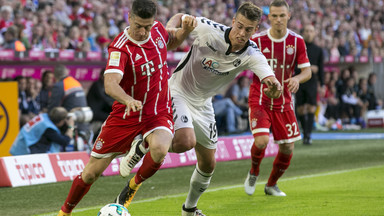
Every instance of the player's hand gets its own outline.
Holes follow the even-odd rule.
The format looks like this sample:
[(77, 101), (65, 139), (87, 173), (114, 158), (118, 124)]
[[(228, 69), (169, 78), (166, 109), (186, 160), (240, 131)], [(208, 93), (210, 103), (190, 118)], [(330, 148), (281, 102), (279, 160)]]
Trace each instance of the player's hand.
[(130, 111), (133, 111), (134, 112), (142, 110), (142, 102), (138, 100), (136, 100), (132, 98), (132, 99), (127, 102), (126, 105), (125, 113), (129, 116), (130, 115)]
[(267, 97), (275, 99), (280, 97), (282, 92), (282, 90), (280, 82), (274, 77), (268, 77), (263, 80), (263, 81), (267, 86), (268, 87), (263, 89), (263, 90)]
[(182, 28), (184, 31), (189, 33), (193, 31), (197, 25), (197, 21), (195, 17), (193, 16), (188, 15), (184, 15), (182, 18)]
[(288, 83), (287, 86), (288, 90), (293, 93), (296, 93), (298, 91), (299, 87), (299, 79), (295, 78), (296, 77), (292, 77), (288, 79), (283, 82)]

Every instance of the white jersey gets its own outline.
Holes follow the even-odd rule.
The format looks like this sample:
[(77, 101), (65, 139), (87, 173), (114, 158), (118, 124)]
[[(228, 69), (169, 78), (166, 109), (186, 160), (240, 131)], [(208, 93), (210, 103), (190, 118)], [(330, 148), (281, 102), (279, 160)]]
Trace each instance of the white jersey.
[(230, 53), (231, 45), (229, 38), (229, 33), (232, 29), (203, 17), (197, 17), (198, 25), (190, 34), (195, 40), (190, 50), (179, 63), (170, 80), (170, 86), (172, 94), (177, 94), (181, 95), (192, 104), (197, 105), (202, 105), (213, 96), (217, 94), (221, 88), (227, 85), (240, 73), (245, 70), (250, 70), (262, 80), (267, 77), (274, 75), (266, 59), (254, 42), (248, 41), (246, 46), (241, 50), (235, 53)]

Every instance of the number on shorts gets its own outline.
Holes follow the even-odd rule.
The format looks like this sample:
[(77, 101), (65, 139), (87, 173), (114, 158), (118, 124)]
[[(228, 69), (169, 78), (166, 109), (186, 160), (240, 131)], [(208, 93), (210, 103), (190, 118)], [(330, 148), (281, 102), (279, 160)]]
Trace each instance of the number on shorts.
[(292, 125), (290, 124), (286, 124), (286, 125), (288, 132), (288, 137), (291, 137), (293, 135), (298, 135), (299, 132), (298, 131), (297, 125), (295, 121)]
[(209, 127), (210, 127), (210, 139), (216, 138), (217, 134), (217, 132), (216, 123), (211, 123)]

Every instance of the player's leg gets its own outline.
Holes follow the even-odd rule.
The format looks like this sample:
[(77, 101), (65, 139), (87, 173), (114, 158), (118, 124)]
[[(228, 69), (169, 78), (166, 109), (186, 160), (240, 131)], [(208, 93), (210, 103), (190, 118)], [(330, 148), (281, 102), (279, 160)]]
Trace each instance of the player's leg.
[(291, 160), (294, 147), (294, 142), (301, 139), (301, 138), (294, 112), (292, 110), (281, 113), (282, 112), (273, 112), (272, 119), (272, 130), (274, 137), (274, 142), (279, 144), (279, 151), (274, 161), (272, 170), (269, 178), (267, 183), (265, 187), (265, 192), (267, 195), (280, 196), (286, 196), (286, 194), (280, 190), (277, 186), (277, 181), (284, 173), (288, 169)]
[(315, 119), (315, 114), (317, 106), (317, 88), (311, 88), (309, 89), (308, 89), (306, 101), (307, 110), (307, 114), (306, 133), (306, 137), (307, 139), (305, 143), (303, 144), (311, 145), (312, 143), (311, 136)]
[(190, 109), (194, 106), (189, 106), (187, 101), (182, 97), (176, 94), (174, 94), (172, 98), (173, 119), (174, 121), (175, 135), (173, 139), (171, 147), (168, 152), (181, 153), (187, 151), (195, 147), (196, 143), (196, 137), (193, 124), (194, 122), (193, 114)]
[(268, 111), (264, 110), (264, 108), (260, 106), (255, 106), (251, 105), (249, 111), (250, 109), (249, 117), (250, 121), (250, 125), (251, 131), (254, 137), (254, 142), (251, 148), (251, 168), (246, 177), (244, 184), (244, 190), (248, 195), (252, 195), (255, 191), (256, 183), (259, 173), (259, 169), (261, 162), (264, 157), (266, 148), (269, 141), (269, 136), (270, 120)]
[(197, 209), (197, 204), (199, 199), (203, 193), (208, 187), (216, 165), (215, 155), (218, 135), (217, 132), (213, 109), (210, 103), (205, 106), (196, 108), (196, 109), (191, 108), (191, 112), (193, 119), (194, 127), (196, 135), (197, 143), (195, 147), (195, 150), (197, 158), (197, 164), (195, 169), (191, 177), (190, 184), (190, 188), (185, 203), (183, 204), (182, 213), (183, 216), (196, 215), (203, 215), (200, 210)]
[(161, 166), (171, 144), (173, 136), (173, 128), (172, 115), (165, 113), (159, 115), (158, 119), (152, 119), (144, 124), (143, 135), (145, 141), (149, 146), (149, 152), (144, 156), (143, 163), (133, 178), (131, 178), (125, 187), (118, 196), (115, 201), (123, 205), (127, 208), (130, 204), (140, 186), (141, 186), (142, 182), (154, 175)]
[(306, 95), (307, 87), (303, 84), (301, 84), (298, 91), (296, 93), (295, 97), (296, 105), (297, 119), (299, 120), (303, 134), (303, 144), (306, 144), (307, 138), (308, 118), (307, 114), (308, 112), (306, 104), (307, 93)]
[(183, 206), (182, 216), (192, 215), (196, 215), (197, 208), (197, 204), (199, 199), (204, 192), (209, 186), (214, 170), (216, 162), (215, 155), (216, 149), (209, 149), (199, 144), (196, 144), (195, 149), (198, 162), (190, 180), (190, 188), (185, 202)]
[[(126, 151), (127, 147), (123, 145), (127, 140), (131, 139), (129, 135), (129, 130), (125, 131), (121, 130), (119, 123), (122, 123), (116, 118), (111, 118), (109, 117), (106, 122), (102, 127), (100, 134), (96, 140), (91, 154), (91, 158), (80, 175), (75, 178), (71, 187), (70, 191), (64, 204), (61, 208), (59, 215), (66, 215), (62, 213), (70, 213), (80, 201), (85, 194), (87, 193), (91, 186), (108, 166), (117, 153), (120, 152), (122, 153)], [(117, 136), (111, 136), (111, 134), (115, 134)], [(123, 122), (125, 125), (126, 123), (124, 120)], [(109, 126), (114, 125), (116, 126)]]
[(92, 156), (89, 161), (86, 165), (82, 173), (75, 177), (68, 195), (64, 203), (61, 208), (61, 213), (70, 213), (81, 200), (83, 197), (89, 190), (91, 186), (108, 166), (114, 157), (102, 158), (99, 159)]

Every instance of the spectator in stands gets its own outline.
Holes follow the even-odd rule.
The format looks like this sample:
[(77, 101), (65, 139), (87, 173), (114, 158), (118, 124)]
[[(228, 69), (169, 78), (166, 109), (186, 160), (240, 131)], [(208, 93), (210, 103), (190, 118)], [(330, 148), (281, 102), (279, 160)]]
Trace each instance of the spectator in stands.
[(215, 115), (215, 118), (217, 122), (217, 127), (219, 131), (220, 132), (218, 133), (223, 132), (223, 134), (234, 134), (242, 132), (237, 128), (236, 120), (238, 116), (239, 118), (243, 113), (243, 111), (237, 106), (236, 106), (230, 98), (224, 97), (221, 95), (216, 95), (213, 99), (212, 103)]
[(70, 17), (68, 15), (66, 9), (66, 4), (64, 0), (59, 0), (55, 2), (54, 9), (54, 17), (61, 23), (67, 27), (70, 27), (72, 23), (72, 21)]
[(245, 76), (240, 76), (237, 80), (227, 91), (225, 95), (225, 97), (230, 98), (235, 105), (242, 110), (242, 114), (238, 117), (236, 119), (236, 126), (239, 131), (244, 131), (248, 128), (249, 124), (248, 117), (248, 108), (249, 110), (248, 101), (249, 93), (250, 81), (249, 77)]
[(344, 91), (341, 96), (342, 102), (342, 113), (341, 113), (345, 123), (355, 124), (359, 124), (361, 115), (360, 116), (361, 108), (363, 105), (362, 101), (358, 98), (357, 93), (354, 88), (355, 82), (353, 77), (349, 77), (346, 81), (346, 87)]
[(51, 96), (51, 92), (54, 84), (54, 75), (52, 71), (51, 70), (47, 70), (43, 72), (41, 80), (42, 84), (42, 88), (39, 94), (39, 98), (40, 108), (42, 112), (47, 112), (48, 110), (48, 105), (49, 97)]
[(86, 3), (83, 7), (84, 8), (84, 12), (79, 16), (80, 18), (80, 25), (85, 25), (89, 23), (92, 23), (94, 17), (93, 16), (93, 11), (92, 13), (93, 6), (90, 2)]
[(370, 98), (368, 110), (381, 109), (383, 105), (383, 101), (377, 98), (375, 94), (375, 88), (374, 86), (377, 80), (377, 77), (375, 73), (373, 72), (369, 74), (368, 81), (368, 94), (370, 94)]
[(27, 96), (27, 91), (26, 93), (27, 87), (27, 80), (25, 77), (21, 76), (17, 76), (14, 80), (18, 82), (18, 102), (20, 123), (20, 127), (21, 127), (27, 122), (31, 119), (28, 109), (29, 106)]
[(248, 110), (248, 101), (249, 91), (250, 81), (249, 77), (245, 76), (242, 76), (238, 78), (237, 82), (232, 85), (227, 91), (225, 96), (231, 99), (235, 105), (239, 107), (243, 112)]
[(19, 52), (23, 52), (27, 50), (26, 49), (23, 43), (19, 40), (18, 39), (18, 33), (19, 31), (17, 27), (15, 26), (9, 26), (6, 31), (4, 37), (4, 41), (3, 48), (5, 49), (9, 49), (14, 50)]
[(98, 132), (102, 123), (106, 120), (112, 110), (112, 105), (114, 101), (115, 100), (105, 93), (104, 82), (104, 74), (105, 68), (100, 71), (99, 79), (92, 84), (88, 92), (87, 97), (87, 102), (89, 106), (90, 106), (93, 112), (92, 126), (94, 134), (98, 134)]
[(27, 91), (28, 108), (28, 112), (33, 116), (37, 115), (40, 111), (39, 94), (41, 90), (41, 84), (40, 80), (37, 80), (31, 77), (27, 77), (27, 86), (26, 93)]
[(72, 26), (69, 31), (69, 47), (68, 45), (67, 49), (79, 50), (81, 46), (82, 43), (82, 39), (80, 37), (80, 31), (78, 27), (76, 26)]
[(0, 12), (0, 33), (2, 33), (6, 31), (8, 27), (12, 26), (13, 25), (12, 16), (13, 12), (13, 8), (12, 7), (8, 5), (5, 5), (1, 7)]
[(56, 107), (50, 111), (49, 114), (45, 113), (40, 114), (35, 117), (22, 127), (11, 148), (9, 152), (13, 155), (19, 155), (41, 153), (56, 153), (62, 151), (64, 147), (68, 145), (73, 137), (74, 122), (72, 118), (68, 118), (66, 109), (62, 107)]

